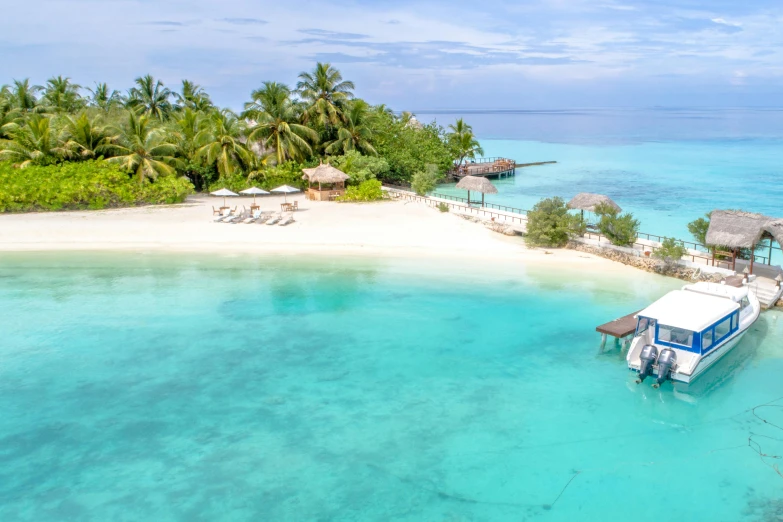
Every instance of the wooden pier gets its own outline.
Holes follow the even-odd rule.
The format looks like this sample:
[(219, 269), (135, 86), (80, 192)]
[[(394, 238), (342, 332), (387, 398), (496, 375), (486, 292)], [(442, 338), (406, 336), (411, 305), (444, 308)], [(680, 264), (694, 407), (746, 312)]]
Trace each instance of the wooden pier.
[(601, 341), (601, 349), (605, 346), (607, 336), (611, 336), (615, 338), (615, 344), (618, 344), (621, 339), (624, 339), (634, 334), (636, 329), (636, 315), (642, 310), (640, 310), (596, 327), (596, 331), (602, 334)]
[(449, 172), (451, 178), (458, 180), (466, 176), (472, 176), (501, 179), (515, 175), (516, 162), (512, 159), (496, 157), (498, 158), (477, 158), (455, 168)]

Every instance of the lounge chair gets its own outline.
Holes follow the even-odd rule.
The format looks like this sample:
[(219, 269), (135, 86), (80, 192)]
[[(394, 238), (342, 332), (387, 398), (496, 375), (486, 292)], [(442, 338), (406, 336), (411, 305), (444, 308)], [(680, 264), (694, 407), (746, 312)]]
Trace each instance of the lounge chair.
[(238, 222), (245, 217), (245, 216), (244, 212), (236, 212), (235, 214), (222, 222), (227, 223), (234, 223)]
[(261, 212), (261, 214), (257, 220), (256, 219), (255, 224), (263, 224), (272, 216), (272, 212)]
[(266, 223), (268, 225), (274, 225), (278, 223), (280, 221), (281, 217), (279, 214), (271, 217)]
[(257, 210), (249, 217), (242, 221), (245, 224), (253, 223), (254, 222), (258, 219), (259, 219), (261, 215), (261, 211)]
[(228, 209), (224, 209), (223, 213), (221, 216), (214, 220), (214, 222), (223, 222), (233, 216), (232, 212)]
[(279, 225), (280, 226), (285, 226), (294, 222), (293, 216), (290, 214), (286, 216), (285, 216), (280, 220)]

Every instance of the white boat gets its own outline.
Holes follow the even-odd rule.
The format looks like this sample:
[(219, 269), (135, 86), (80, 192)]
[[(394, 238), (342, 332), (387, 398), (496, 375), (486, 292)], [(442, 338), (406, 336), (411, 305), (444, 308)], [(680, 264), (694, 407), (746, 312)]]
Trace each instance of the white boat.
[(758, 318), (760, 313), (760, 303), (748, 286), (738, 287), (714, 283), (700, 282), (684, 286), (681, 290), (672, 291), (637, 314), (637, 325), (635, 335), (626, 357), (629, 369), (639, 373), (638, 384), (653, 374), (656, 378), (656, 387), (668, 379), (685, 383), (690, 383), (736, 346), (742, 337)]

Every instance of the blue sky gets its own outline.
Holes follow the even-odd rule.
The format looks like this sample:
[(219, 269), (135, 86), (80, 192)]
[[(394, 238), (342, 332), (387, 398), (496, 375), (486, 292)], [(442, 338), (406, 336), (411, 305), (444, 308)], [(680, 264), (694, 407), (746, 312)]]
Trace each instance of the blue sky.
[(295, 83), (297, 74), (318, 60), (330, 62), (357, 84), (357, 93), (372, 102), (385, 102), (396, 110), (460, 108), (560, 108), (614, 106), (779, 106), (783, 88), (783, 4), (778, 0), (729, 1), (725, 0), (540, 0), (508, 2), (494, 0), (408, 1), (389, 2), (204, 0), (33, 0), (5, 4), (4, 32), (0, 35), (1, 83), (28, 76), (37, 84), (56, 74), (68, 75), (85, 87), (104, 80), (112, 87), (125, 90), (137, 75), (151, 73), (173, 87), (184, 77), (203, 85), (219, 103), (237, 108), (264, 79)]

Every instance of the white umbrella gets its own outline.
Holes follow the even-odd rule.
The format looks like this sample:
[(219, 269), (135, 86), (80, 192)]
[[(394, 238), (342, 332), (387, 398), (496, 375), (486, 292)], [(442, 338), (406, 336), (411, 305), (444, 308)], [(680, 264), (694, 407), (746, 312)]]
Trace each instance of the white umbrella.
[(276, 193), (284, 193), (284, 202), (287, 203), (287, 193), (293, 193), (300, 192), (300, 190), (296, 188), (286, 185), (285, 185), (272, 189), (271, 192)]
[(253, 199), (253, 204), (255, 207), (256, 201), (256, 195), (264, 195), (269, 194), (271, 193), (261, 189), (254, 186), (248, 189), (241, 191), (240, 190), (240, 194), (253, 195), (254, 201)]
[(225, 188), (224, 188), (217, 191), (211, 193), (212, 196), (222, 197), (224, 198), (224, 202), (223, 206), (225, 207), (226, 206), (226, 202), (225, 198), (228, 197), (238, 196), (239, 195)]

